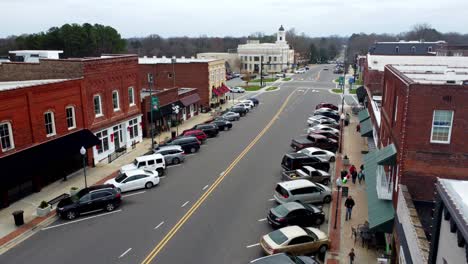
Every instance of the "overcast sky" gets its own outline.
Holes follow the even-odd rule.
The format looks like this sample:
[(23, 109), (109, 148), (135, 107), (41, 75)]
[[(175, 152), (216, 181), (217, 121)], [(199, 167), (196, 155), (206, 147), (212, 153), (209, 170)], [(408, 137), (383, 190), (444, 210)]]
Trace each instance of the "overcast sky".
[(298, 33), (305, 33), (311, 36), (340, 35), (349, 35), (356, 32), (397, 33), (407, 31), (414, 25), (420, 23), (428, 23), (438, 30), (444, 32), (455, 31), (468, 34), (468, 0), (462, 0), (293, 0), (163, 0), (16, 0), (0, 0), (0, 37), (45, 31), (53, 26), (60, 26), (66, 23), (97, 23), (111, 26), (118, 30), (123, 37), (144, 36), (151, 34), (158, 34), (164, 37), (173, 36), (245, 36), (255, 32), (274, 33), (282, 23), (286, 29), (295, 28)]

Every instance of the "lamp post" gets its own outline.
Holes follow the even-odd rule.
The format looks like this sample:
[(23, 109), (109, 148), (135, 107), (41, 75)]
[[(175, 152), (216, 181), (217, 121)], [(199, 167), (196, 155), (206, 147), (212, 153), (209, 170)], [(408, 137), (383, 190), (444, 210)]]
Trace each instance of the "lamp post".
[(153, 106), (152, 88), (154, 81), (153, 75), (154, 74), (150, 73), (148, 75), (148, 83), (150, 91), (150, 124), (151, 142), (151, 150), (154, 150), (154, 130), (153, 111)]
[(80, 154), (82, 155), (83, 163), (83, 168), (85, 183), (85, 188), (87, 188), (87, 184), (86, 167), (86, 160), (85, 162), (86, 156), (86, 149), (82, 146), (80, 150)]
[(343, 81), (342, 98), (342, 105), (341, 110), (343, 114), (344, 112), (344, 100), (345, 92), (346, 74), (347, 71), (346, 66), (346, 45), (344, 45), (344, 55), (343, 64), (344, 68), (343, 73)]
[[(337, 191), (336, 200), (335, 217), (334, 225), (334, 229), (338, 228), (337, 227), (338, 210), (339, 204), (339, 199), (340, 191), (342, 183), (341, 181), (341, 177), (338, 176), (336, 182)], [(336, 174), (335, 177), (337, 176)]]
[[(179, 109), (180, 109), (179, 105), (176, 105), (172, 104), (171, 107), (172, 105), (172, 110), (174, 114), (175, 112), (176, 120), (178, 117)], [(177, 121), (176, 126), (176, 136), (178, 136), (178, 120), (175, 121)]]

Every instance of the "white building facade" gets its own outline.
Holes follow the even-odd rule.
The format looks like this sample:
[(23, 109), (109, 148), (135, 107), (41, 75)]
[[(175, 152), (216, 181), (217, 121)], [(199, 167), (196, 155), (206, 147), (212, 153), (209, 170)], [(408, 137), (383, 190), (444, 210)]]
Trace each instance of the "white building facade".
[(260, 43), (259, 40), (248, 40), (246, 44), (242, 44), (238, 46), (238, 55), (240, 60), (241, 70), (243, 72), (247, 72), (256, 73), (260, 72), (261, 65), (263, 62), (263, 71), (268, 73), (285, 72), (293, 67), (294, 61), (294, 50), (290, 48), (290, 47), (286, 40), (286, 33), (282, 25), (277, 32), (277, 39), (275, 43)]

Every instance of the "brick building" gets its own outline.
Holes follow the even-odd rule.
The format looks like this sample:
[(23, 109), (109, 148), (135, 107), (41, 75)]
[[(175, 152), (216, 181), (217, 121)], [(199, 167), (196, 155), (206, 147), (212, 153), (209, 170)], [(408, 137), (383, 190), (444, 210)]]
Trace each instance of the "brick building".
[(226, 70), (224, 60), (185, 58), (168, 58), (144, 57), (139, 59), (139, 85), (146, 90), (149, 88), (148, 81), (148, 74), (154, 75), (154, 89), (159, 90), (163, 90), (168, 88), (181, 87), (187, 87), (196, 88), (200, 97), (199, 107), (204, 111), (216, 106), (221, 102), (227, 100), (226, 91), (228, 90), (223, 87), (226, 82), (225, 76)]
[[(55, 60), (42, 60), (38, 63), (0, 63), (0, 124), (2, 149), (0, 153), (0, 162), (7, 172), (1, 176), (8, 178), (8, 186), (2, 185), (1, 193), (4, 205), (33, 191), (38, 191), (46, 184), (64, 176), (79, 168), (81, 159), (79, 152), (82, 140), (87, 149), (87, 164), (95, 164), (107, 158), (117, 151), (122, 151), (142, 140), (140, 93), (137, 57), (132, 55), (121, 55), (95, 58)], [(27, 160), (34, 164), (34, 171), (24, 170), (19, 173), (17, 168), (22, 167), (18, 162)], [(13, 181), (10, 175), (16, 175)]]

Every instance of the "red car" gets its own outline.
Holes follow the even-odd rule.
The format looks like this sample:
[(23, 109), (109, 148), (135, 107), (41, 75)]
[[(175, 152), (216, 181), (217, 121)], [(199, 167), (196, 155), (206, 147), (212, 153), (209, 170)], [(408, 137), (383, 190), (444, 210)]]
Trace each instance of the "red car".
[(316, 107), (316, 109), (325, 108), (329, 108), (336, 111), (338, 110), (338, 106), (335, 105), (330, 103), (326, 103), (322, 102), (323, 103), (319, 103)]
[(332, 131), (323, 130), (319, 130), (311, 133), (308, 135), (313, 135), (313, 134), (317, 135), (321, 135), (326, 137), (329, 138), (333, 139), (337, 141), (339, 140), (339, 133), (336, 133)]
[(195, 130), (185, 130), (182, 135), (185, 136), (192, 136), (196, 137), (199, 141), (203, 143), (207, 138), (207, 135), (201, 130), (197, 130), (193, 129)]

